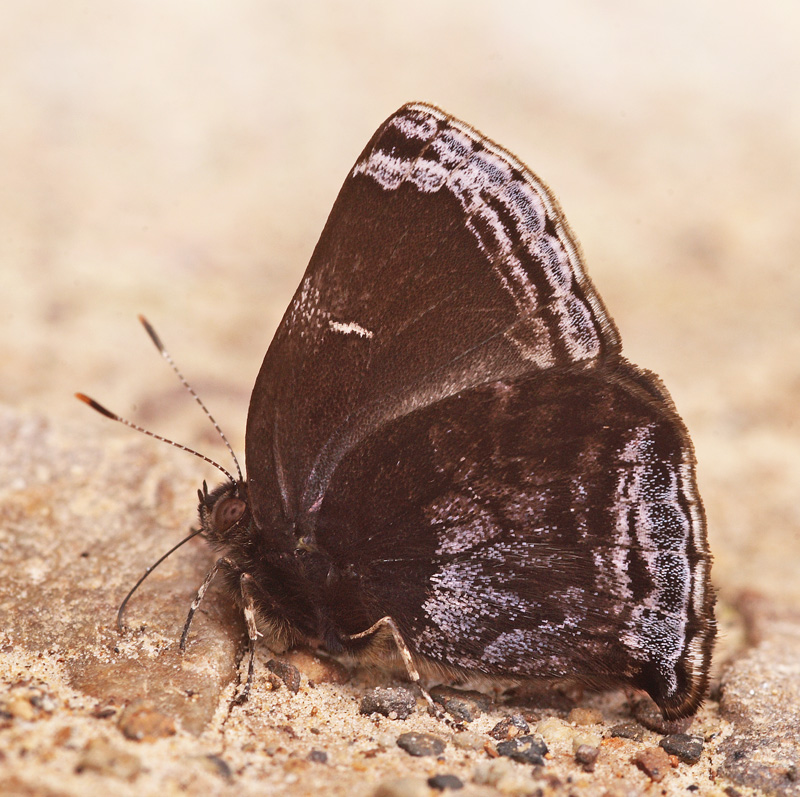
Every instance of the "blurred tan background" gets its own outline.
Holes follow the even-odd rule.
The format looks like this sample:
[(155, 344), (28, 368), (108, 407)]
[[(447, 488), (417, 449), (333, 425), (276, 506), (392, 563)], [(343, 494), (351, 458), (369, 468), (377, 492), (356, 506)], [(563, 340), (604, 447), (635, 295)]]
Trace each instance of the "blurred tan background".
[(726, 595), (748, 586), (782, 599), (799, 601), (800, 360), (800, 229), (800, 7), (778, 0), (761, 3), (679, 0), (666, 4), (569, 0), (560, 3), (447, 1), (301, 3), (87, 0), (6, 0), (0, 9), (0, 401), (101, 438), (134, 433), (104, 424), (71, 397), (81, 389), (120, 412), (225, 459), (200, 413), (162, 364), (135, 319), (146, 313), (240, 451), (250, 391), (268, 342), (299, 279), (346, 172), (378, 124), (406, 100), (428, 100), (479, 128), (515, 153), (553, 187), (584, 250), (588, 270), (621, 330), (628, 357), (662, 375), (695, 439), (716, 560), (715, 579)]

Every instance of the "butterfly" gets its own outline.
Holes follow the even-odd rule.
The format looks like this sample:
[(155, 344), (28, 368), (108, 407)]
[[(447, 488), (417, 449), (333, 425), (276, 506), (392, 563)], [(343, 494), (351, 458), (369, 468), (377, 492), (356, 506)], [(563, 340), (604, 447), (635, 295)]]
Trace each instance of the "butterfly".
[(710, 554), (691, 441), (661, 380), (623, 358), (619, 333), (589, 279), (563, 213), (547, 187), (511, 154), (469, 126), (428, 104), (404, 105), (378, 128), (344, 182), (305, 274), (266, 353), (250, 402), (246, 432), (246, 474), (200, 493), (200, 532), (222, 555), (199, 592), (192, 613), (217, 572), (245, 613), (251, 650), (262, 629), (286, 645), (302, 643), (387, 664), (400, 663), (415, 682), (422, 672), (467, 673), (502, 679), (568, 679), (593, 686), (628, 685), (648, 693), (668, 720), (694, 715), (707, 689), (715, 626)]

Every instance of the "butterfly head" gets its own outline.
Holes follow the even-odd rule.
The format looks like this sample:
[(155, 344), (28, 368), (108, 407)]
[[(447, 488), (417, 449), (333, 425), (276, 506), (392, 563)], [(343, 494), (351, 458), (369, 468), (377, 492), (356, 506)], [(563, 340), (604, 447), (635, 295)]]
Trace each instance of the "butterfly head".
[(250, 511), (246, 496), (246, 484), (242, 481), (233, 481), (225, 482), (210, 492), (204, 480), (202, 490), (198, 490), (199, 503), (198, 508), (199, 517), (204, 537), (214, 545), (230, 545), (233, 538), (246, 533), (250, 525)]

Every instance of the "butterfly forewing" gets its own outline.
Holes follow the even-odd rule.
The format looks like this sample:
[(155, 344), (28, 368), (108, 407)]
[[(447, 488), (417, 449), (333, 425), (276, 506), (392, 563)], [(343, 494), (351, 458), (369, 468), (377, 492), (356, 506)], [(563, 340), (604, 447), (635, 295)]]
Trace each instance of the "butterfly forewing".
[[(388, 420), (477, 384), (569, 364), (584, 367), (619, 350), (617, 334), (581, 266), (575, 246), (554, 200), (536, 178), (510, 155), (463, 124), (428, 106), (414, 105), (403, 108), (384, 123), (364, 150), (343, 186), (307, 270), (264, 360), (253, 394), (247, 428), (247, 463), (252, 495), (268, 499), (254, 501), (259, 521), (258, 507), (269, 505), (277, 489), (286, 514), (302, 523), (308, 523), (339, 460), (352, 445)], [(267, 485), (278, 473), (279, 485)]]

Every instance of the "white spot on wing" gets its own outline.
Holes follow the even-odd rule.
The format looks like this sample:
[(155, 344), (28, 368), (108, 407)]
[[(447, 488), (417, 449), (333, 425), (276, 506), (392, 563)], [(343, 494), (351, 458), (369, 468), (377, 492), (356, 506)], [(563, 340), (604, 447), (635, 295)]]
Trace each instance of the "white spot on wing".
[(330, 320), (329, 323), (329, 327), (335, 331), (344, 334), (353, 334), (368, 339), (372, 339), (374, 332), (354, 322), (343, 323), (341, 322)]

